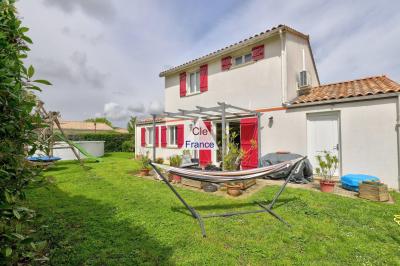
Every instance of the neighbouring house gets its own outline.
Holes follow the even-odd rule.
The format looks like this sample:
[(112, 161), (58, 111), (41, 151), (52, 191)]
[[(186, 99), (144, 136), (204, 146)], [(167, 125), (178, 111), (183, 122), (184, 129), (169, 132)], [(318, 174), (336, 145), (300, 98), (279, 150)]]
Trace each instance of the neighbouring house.
[(114, 129), (108, 125), (104, 123), (95, 122), (74, 121), (67, 121), (61, 120), (60, 123), (61, 129), (67, 134), (71, 134), (92, 133), (107, 133), (114, 132)]
[[(271, 152), (284, 151), (306, 155), (316, 167), (315, 156), (325, 150), (338, 155), (340, 162), (337, 176), (352, 173), (359, 173), (375, 175), (392, 188), (399, 189), (399, 157), (400, 137), (398, 129), (399, 123), (400, 85), (384, 75), (321, 85), (308, 36), (284, 25), (276, 27), (206, 55), (160, 73), (160, 77), (165, 77), (165, 110), (171, 112), (196, 109), (196, 106), (212, 107), (221, 102), (260, 112), (260, 117), (233, 119), (227, 121), (227, 133), (236, 132), (239, 136), (236, 141), (243, 147), (248, 144), (248, 136), (253, 136), (260, 125), (259, 151), (245, 163), (247, 167), (257, 167), (258, 157)], [(156, 145), (156, 156), (167, 158), (175, 154), (181, 154), (184, 139), (194, 121), (187, 119), (157, 118), (154, 134), (151, 119), (146, 119), (136, 122), (136, 153), (152, 153), (152, 144)], [(220, 160), (218, 152), (201, 152), (193, 152), (194, 157), (199, 157), (201, 164), (216, 163)], [(222, 138), (221, 120), (211, 119), (205, 123), (218, 141)], [(153, 144), (153, 134), (157, 138)]]
[(123, 128), (122, 128), (116, 127), (118, 128), (114, 128), (114, 131), (118, 133), (127, 134), (129, 134), (129, 131), (127, 129)]

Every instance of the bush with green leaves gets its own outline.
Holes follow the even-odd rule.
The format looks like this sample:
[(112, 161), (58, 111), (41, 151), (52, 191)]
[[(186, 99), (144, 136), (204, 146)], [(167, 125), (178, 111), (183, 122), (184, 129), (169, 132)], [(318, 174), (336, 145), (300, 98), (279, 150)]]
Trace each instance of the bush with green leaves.
[(234, 140), (239, 135), (235, 132), (233, 132), (227, 140), (226, 144), (227, 146), (227, 151), (229, 151), (225, 154), (223, 162), (223, 166), (224, 170), (232, 171), (237, 169), (240, 161), (244, 155), (244, 152)]
[(325, 180), (331, 180), (333, 177), (338, 167), (339, 160), (338, 159), (336, 155), (333, 155), (329, 152), (324, 150), (323, 155), (317, 155), (316, 158), (319, 167), (316, 168), (316, 174), (320, 176)]
[(29, 50), (28, 44), (32, 43), (31, 39), (25, 34), (29, 29), (22, 26), (20, 21), (16, 15), (16, 11), (13, 0), (1, 0), (0, 5), (0, 115), (0, 262), (7, 264), (27, 264), (34, 258), (46, 259), (40, 251), (45, 247), (46, 242), (36, 243), (30, 235), (31, 230), (29, 222), (33, 219), (35, 212), (25, 207), (25, 188), (40, 175), (38, 171), (28, 164), (25, 158), (36, 150), (38, 137), (35, 132), (36, 128), (41, 127), (41, 118), (32, 112), (36, 104), (36, 98), (32, 91), (41, 89), (36, 85), (41, 84), (51, 85), (47, 80), (33, 80), (35, 69), (31, 66), (26, 68), (23, 62)]
[(124, 141), (121, 146), (122, 151), (125, 152), (133, 152), (134, 150), (134, 144), (132, 140), (126, 140), (128, 141)]
[(119, 152), (123, 151), (123, 146), (122, 146), (125, 141), (131, 141), (134, 148), (134, 143), (132, 134), (111, 133), (82, 133), (84, 134), (80, 134), (68, 135), (68, 139), (74, 141), (80, 141), (84, 140), (91, 141), (105, 141), (105, 152)]
[(182, 157), (179, 155), (174, 155), (170, 157), (170, 166), (176, 167), (180, 167), (180, 166), (182, 162)]

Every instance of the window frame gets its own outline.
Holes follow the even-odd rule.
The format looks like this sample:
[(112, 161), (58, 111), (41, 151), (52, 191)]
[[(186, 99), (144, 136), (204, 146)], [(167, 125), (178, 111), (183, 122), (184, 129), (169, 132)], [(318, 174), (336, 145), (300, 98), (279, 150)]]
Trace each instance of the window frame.
[[(171, 125), (167, 126), (167, 138), (168, 136), (167, 142), (167, 146), (170, 147), (177, 147), (177, 141), (178, 143), (177, 136), (177, 125)], [(174, 142), (176, 143), (171, 143), (171, 133), (172, 129), (174, 129), (173, 132), (174, 138)]]
[[(201, 93), (200, 86), (200, 69), (197, 69), (195, 70), (187, 73), (189, 74), (187, 80), (187, 96), (190, 95), (200, 94)], [(195, 88), (195, 89), (192, 93), (191, 78), (192, 74), (194, 74), (195, 78), (195, 84), (194, 82)]]
[[(254, 61), (252, 57), (252, 52), (250, 51), (251, 52), (247, 52), (240, 55), (236, 56), (233, 57), (234, 64), (232, 65), (235, 67), (237, 67), (249, 64), (253, 62), (254, 62)], [(241, 63), (237, 64), (237, 61), (235, 61), (239, 58), (241, 59)], [(250, 60), (248, 61), (246, 61), (246, 56), (249, 56), (250, 58)]]
[(147, 138), (146, 141), (146, 146), (148, 147), (152, 147), (154, 145), (153, 140), (154, 132), (153, 127), (146, 127), (146, 134)]

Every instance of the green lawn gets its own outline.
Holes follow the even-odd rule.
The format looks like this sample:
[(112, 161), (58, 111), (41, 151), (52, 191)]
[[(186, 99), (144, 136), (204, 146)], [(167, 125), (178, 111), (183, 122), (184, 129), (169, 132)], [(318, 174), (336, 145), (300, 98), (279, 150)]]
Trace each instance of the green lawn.
[[(49, 240), (50, 260), (52, 265), (90, 265), (183, 264), (190, 265), (207, 264), (211, 265), (320, 264), (352, 264), (357, 265), (400, 264), (400, 226), (393, 221), (393, 216), (400, 213), (400, 204), (383, 204), (297, 189), (287, 189), (278, 201), (276, 212), (293, 225), (291, 229), (266, 213), (204, 220), (208, 237), (202, 237), (197, 223), (163, 183), (134, 176), (132, 172), (138, 169), (138, 163), (132, 160), (128, 153), (114, 153), (106, 156), (101, 163), (88, 163), (86, 171), (75, 162), (60, 163), (45, 174), (53, 178), (53, 183), (45, 187), (29, 189), (28, 198), (32, 206), (38, 213), (38, 237)], [(183, 189), (178, 189), (192, 205), (203, 212), (222, 212), (227, 210), (256, 208), (250, 202), (270, 197), (279, 187), (269, 187), (245, 200), (231, 199)], [(395, 200), (400, 202), (400, 194), (394, 193)]]

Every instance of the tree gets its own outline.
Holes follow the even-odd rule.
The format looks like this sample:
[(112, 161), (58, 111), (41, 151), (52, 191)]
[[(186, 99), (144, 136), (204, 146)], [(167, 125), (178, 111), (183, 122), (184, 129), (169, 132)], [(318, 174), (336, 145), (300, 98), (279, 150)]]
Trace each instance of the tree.
[(47, 80), (32, 80), (35, 73), (33, 66), (25, 67), (22, 60), (26, 58), (29, 50), (28, 44), (32, 43), (31, 39), (24, 34), (30, 29), (21, 26), (21, 22), (16, 15), (17, 11), (14, 5), (15, 0), (1, 0), (0, 5), (0, 126), (0, 261), (8, 265), (15, 265), (23, 262), (24, 264), (38, 254), (38, 248), (43, 245), (34, 242), (30, 236), (29, 222), (34, 216), (34, 211), (24, 207), (25, 189), (40, 173), (26, 162), (26, 156), (34, 153), (38, 138), (34, 130), (41, 126), (41, 117), (32, 112), (36, 104), (36, 98), (32, 91), (40, 91), (38, 84), (51, 85)]
[(112, 122), (110, 121), (105, 117), (99, 117), (95, 118), (90, 118), (85, 120), (85, 122), (91, 122), (102, 123), (106, 124), (111, 127), (113, 127)]
[(127, 125), (127, 128), (128, 132), (134, 136), (135, 134), (135, 130), (137, 117), (133, 116), (132, 115)]

